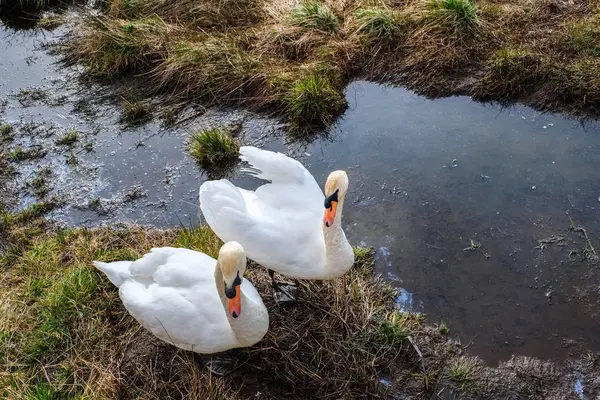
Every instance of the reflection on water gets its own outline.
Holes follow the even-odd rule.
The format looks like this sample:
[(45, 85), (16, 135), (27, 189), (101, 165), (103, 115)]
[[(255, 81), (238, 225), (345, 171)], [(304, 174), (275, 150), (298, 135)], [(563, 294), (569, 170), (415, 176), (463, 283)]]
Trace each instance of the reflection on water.
[[(208, 113), (195, 122), (195, 126), (205, 127), (224, 122), (243, 122), (242, 141), (247, 144), (261, 143), (265, 148), (285, 151), (301, 160), (321, 183), (332, 169), (347, 169), (352, 183), (345, 210), (345, 228), (351, 242), (375, 247), (378, 271), (402, 288), (397, 307), (427, 313), (432, 322), (445, 321), (453, 334), (490, 362), (507, 358), (513, 353), (559, 359), (584, 349), (600, 350), (598, 306), (600, 281), (590, 263), (582, 259), (587, 245), (578, 232), (569, 232), (571, 221), (586, 228), (593, 246), (598, 247), (600, 182), (596, 178), (600, 165), (600, 132), (595, 124), (585, 129), (576, 122), (518, 107), (506, 111), (476, 103), (465, 97), (429, 101), (410, 92), (357, 81), (346, 89), (351, 107), (327, 138), (305, 146), (285, 144), (280, 127), (274, 121), (238, 111)], [(117, 125), (118, 113), (111, 106), (96, 107), (92, 116), (72, 112), (81, 106), (81, 93), (71, 82), (70, 71), (57, 70), (52, 57), (33, 49), (39, 37), (0, 31), (0, 54), (0, 98), (26, 87), (44, 86), (52, 98), (66, 95), (67, 101), (23, 107), (11, 97), (3, 117), (21, 129), (30, 120), (54, 127), (44, 135), (21, 136), (10, 146), (42, 144), (50, 151), (45, 159), (21, 164), (23, 177), (45, 164), (57, 171), (54, 190), (70, 198), (70, 203), (56, 216), (72, 225), (125, 221), (164, 226), (198, 223), (197, 191), (205, 176), (184, 153), (188, 129), (163, 130), (156, 124), (125, 132)], [(58, 134), (74, 126), (95, 146), (90, 154), (77, 147), (78, 166), (66, 166), (64, 150), (54, 144)], [(87, 206), (97, 196), (118, 205), (101, 213)], [(256, 187), (256, 181), (237, 177), (235, 182), (245, 187)], [(140, 199), (126, 196), (135, 185), (141, 187)], [(36, 200), (30, 196), (21, 197), (21, 206)], [(537, 242), (555, 235), (553, 240)]]

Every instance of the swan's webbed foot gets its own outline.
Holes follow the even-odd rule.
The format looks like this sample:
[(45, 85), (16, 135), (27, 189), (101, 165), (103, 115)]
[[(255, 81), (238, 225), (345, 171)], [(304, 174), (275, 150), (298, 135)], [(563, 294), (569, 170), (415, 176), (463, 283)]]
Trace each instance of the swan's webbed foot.
[(274, 297), (277, 304), (281, 306), (287, 306), (295, 304), (297, 301), (297, 296), (298, 286), (294, 284), (290, 284), (280, 283), (274, 292)]
[(235, 366), (235, 362), (233, 359), (225, 357), (218, 355), (199, 355), (201, 363), (205, 365), (209, 369), (213, 375), (218, 376), (224, 376), (228, 374), (233, 370)]
[(272, 285), (274, 290), (274, 298), (277, 305), (282, 306), (294, 305), (297, 301), (297, 294), (299, 285), (297, 281), (293, 284), (280, 283), (276, 281), (274, 276), (275, 272), (269, 269), (268, 271), (272, 281)]

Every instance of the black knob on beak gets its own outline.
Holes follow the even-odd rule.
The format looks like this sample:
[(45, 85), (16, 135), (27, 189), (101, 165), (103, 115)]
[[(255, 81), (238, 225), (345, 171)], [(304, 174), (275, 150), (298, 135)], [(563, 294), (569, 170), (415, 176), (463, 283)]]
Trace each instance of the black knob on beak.
[(236, 294), (236, 291), (235, 286), (233, 287), (225, 288), (225, 293), (227, 298), (230, 299), (231, 299), (235, 298)]

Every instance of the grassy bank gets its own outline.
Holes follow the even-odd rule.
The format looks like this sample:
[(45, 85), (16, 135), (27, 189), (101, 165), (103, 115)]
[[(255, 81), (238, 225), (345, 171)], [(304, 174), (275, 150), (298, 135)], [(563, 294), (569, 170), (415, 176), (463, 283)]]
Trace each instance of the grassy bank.
[(403, 85), (430, 96), (469, 94), (478, 99), (508, 102), (519, 100), (541, 109), (567, 111), (577, 115), (599, 116), (600, 110), (600, 37), (598, 5), (595, 1), (528, 0), (415, 0), (403, 1), (337, 0), (296, 2), (284, 0), (246, 0), (238, 2), (176, 0), (172, 3), (161, 0), (108, 0), (104, 15), (88, 17), (76, 28), (67, 44), (67, 61), (86, 65), (88, 76), (110, 80), (130, 76), (144, 76), (146, 94), (163, 94), (164, 103), (199, 102), (205, 105), (235, 104), (278, 111), (293, 127), (322, 126), (331, 123), (346, 107), (343, 88), (351, 79), (364, 78)]
[(48, 208), (39, 205), (15, 214), (1, 212), (0, 231), (10, 242), (0, 257), (0, 398), (49, 400), (82, 399), (314, 399), (384, 398), (394, 393), (417, 399), (428, 398), (444, 392), (463, 398), (570, 398), (575, 370), (586, 373), (586, 388), (590, 389), (598, 378), (594, 355), (570, 369), (525, 357), (515, 358), (495, 368), (487, 367), (478, 359), (467, 354), (461, 345), (449, 337), (452, 327), (431, 325), (420, 315), (394, 310), (395, 290), (372, 274), (371, 253), (368, 249), (356, 249), (357, 263), (346, 277), (329, 282), (301, 282), (298, 305), (280, 309), (274, 304), (268, 276), (262, 268), (250, 267), (248, 277), (258, 288), (270, 312), (270, 330), (263, 340), (251, 348), (228, 352), (236, 367), (226, 378), (212, 377), (197, 356), (161, 342), (143, 329), (123, 309), (116, 288), (90, 265), (93, 259), (109, 261), (137, 258), (154, 246), (175, 245), (204, 251), (215, 256), (221, 243), (207, 227), (163, 231), (138, 228), (57, 230), (46, 224), (42, 215)]

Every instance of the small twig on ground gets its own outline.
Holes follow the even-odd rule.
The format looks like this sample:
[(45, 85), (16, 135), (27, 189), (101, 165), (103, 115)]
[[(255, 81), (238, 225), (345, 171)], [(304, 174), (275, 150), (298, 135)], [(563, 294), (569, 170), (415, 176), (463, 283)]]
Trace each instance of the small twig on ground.
[(584, 236), (586, 240), (586, 250), (587, 252), (592, 254), (592, 255), (591, 259), (594, 261), (598, 261), (599, 259), (598, 255), (595, 249), (591, 243), (590, 239), (587, 232), (587, 229), (583, 227), (571, 225), (570, 230), (576, 232), (581, 232)]
[(465, 350), (472, 345), (475, 339), (477, 338), (478, 334), (476, 334), (465, 347), (462, 348), (465, 349)]

